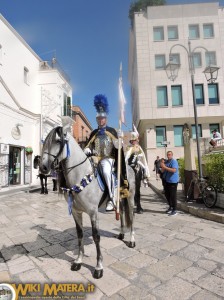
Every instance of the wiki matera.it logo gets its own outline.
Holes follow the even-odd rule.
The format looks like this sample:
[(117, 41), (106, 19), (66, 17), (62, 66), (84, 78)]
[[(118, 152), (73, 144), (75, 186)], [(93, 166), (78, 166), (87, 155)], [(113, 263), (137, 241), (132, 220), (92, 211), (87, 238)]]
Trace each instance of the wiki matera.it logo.
[(14, 289), (10, 284), (2, 283), (0, 285), (0, 300), (15, 300), (16, 298), (16, 293)]

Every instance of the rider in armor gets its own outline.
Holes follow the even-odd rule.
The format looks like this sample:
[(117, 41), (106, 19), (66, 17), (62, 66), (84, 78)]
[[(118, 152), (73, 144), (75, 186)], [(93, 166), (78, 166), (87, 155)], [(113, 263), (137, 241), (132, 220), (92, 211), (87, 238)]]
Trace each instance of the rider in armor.
[(135, 196), (134, 198), (136, 207), (136, 211), (138, 214), (142, 214), (143, 212), (140, 201), (140, 194), (141, 180), (143, 179), (146, 184), (148, 185), (148, 183), (150, 175), (148, 166), (145, 155), (143, 150), (139, 144), (139, 138), (138, 140), (139, 135), (134, 125), (133, 125), (135, 132), (134, 130), (131, 134), (130, 145), (127, 150), (125, 158), (126, 163), (128, 163), (133, 169), (135, 173)]
[[(115, 206), (114, 180), (112, 175), (113, 171), (117, 169), (118, 147), (118, 133), (121, 137), (121, 133), (116, 131), (114, 128), (107, 126), (107, 117), (109, 112), (109, 108), (107, 98), (103, 95), (100, 94), (95, 96), (94, 101), (94, 105), (97, 112), (96, 119), (98, 126), (98, 128), (92, 131), (90, 135), (89, 139), (84, 151), (87, 156), (93, 155), (97, 157), (98, 163), (108, 189), (109, 196), (109, 200), (106, 207), (106, 211), (110, 211), (114, 210)], [(128, 193), (128, 184), (126, 174), (126, 170), (124, 154), (122, 148), (121, 157), (121, 192), (123, 195), (123, 197), (127, 197)]]

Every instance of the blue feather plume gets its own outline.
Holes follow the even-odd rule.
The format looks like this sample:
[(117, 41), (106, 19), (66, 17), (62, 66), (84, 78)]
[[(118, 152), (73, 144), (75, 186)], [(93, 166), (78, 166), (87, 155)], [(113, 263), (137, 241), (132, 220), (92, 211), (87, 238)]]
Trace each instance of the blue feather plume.
[(94, 96), (94, 105), (97, 111), (97, 113), (100, 113), (105, 112), (107, 115), (109, 112), (109, 106), (106, 96), (105, 96), (101, 94)]

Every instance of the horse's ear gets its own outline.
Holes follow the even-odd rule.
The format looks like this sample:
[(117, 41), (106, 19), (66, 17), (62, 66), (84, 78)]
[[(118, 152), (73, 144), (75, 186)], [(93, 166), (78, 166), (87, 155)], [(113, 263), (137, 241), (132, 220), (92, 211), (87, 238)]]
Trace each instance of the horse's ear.
[(61, 126), (57, 126), (59, 127), (56, 127), (55, 132), (55, 138), (56, 140), (60, 140), (63, 134), (63, 128)]

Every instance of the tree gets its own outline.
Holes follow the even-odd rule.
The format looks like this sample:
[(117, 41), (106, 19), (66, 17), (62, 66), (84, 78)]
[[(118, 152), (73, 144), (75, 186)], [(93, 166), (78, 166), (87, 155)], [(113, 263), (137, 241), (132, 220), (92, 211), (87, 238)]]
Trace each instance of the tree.
[(131, 22), (131, 26), (133, 27), (134, 13), (143, 10), (143, 11), (147, 9), (148, 6), (157, 6), (164, 5), (166, 4), (166, 0), (139, 0), (135, 2), (134, 2), (130, 5), (129, 12), (129, 18)]

